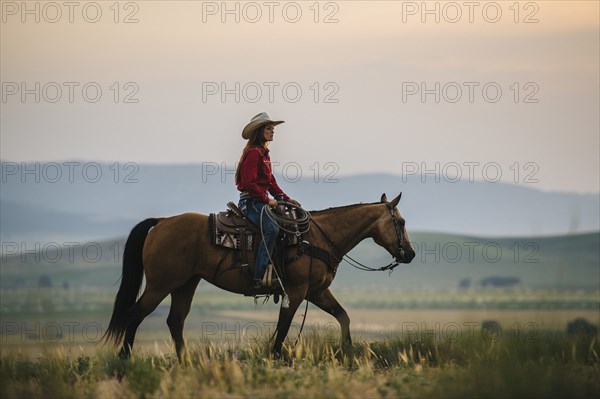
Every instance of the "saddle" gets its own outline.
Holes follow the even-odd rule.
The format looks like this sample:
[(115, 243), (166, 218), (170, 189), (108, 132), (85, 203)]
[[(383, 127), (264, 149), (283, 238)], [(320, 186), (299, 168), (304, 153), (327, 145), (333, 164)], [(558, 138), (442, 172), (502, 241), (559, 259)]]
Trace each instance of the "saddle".
[[(240, 251), (242, 271), (248, 275), (248, 251), (253, 251), (262, 238), (260, 228), (244, 216), (236, 204), (231, 201), (227, 203), (228, 210), (209, 214), (209, 222), (212, 244)], [(335, 273), (340, 260), (326, 250), (318, 247), (304, 240), (302, 234), (293, 234), (287, 233), (281, 230), (276, 243), (273, 255), (274, 265), (277, 269), (279, 276), (285, 276), (285, 266), (291, 264), (303, 255), (319, 259), (326, 263), (329, 269)], [(287, 219), (283, 222), (289, 230), (300, 226), (297, 215), (293, 211), (284, 213)], [(287, 258), (287, 249), (292, 246), (297, 248), (296, 255)]]
[(216, 215), (216, 226), (220, 231), (228, 233), (237, 233), (243, 229), (247, 229), (256, 233), (260, 232), (259, 226), (257, 226), (244, 216), (238, 207), (231, 201), (227, 203), (228, 210), (212, 215)]
[(232, 249), (242, 250), (243, 257), (246, 255), (246, 250), (254, 251), (255, 234), (260, 232), (260, 228), (246, 218), (239, 209), (232, 201), (227, 204), (229, 209), (218, 213), (211, 213), (209, 216), (209, 221), (212, 239), (212, 244)]
[[(247, 266), (247, 251), (254, 251), (257, 244), (261, 239), (260, 227), (245, 217), (241, 211), (233, 201), (227, 203), (228, 210), (209, 214), (209, 223), (211, 234), (211, 242), (215, 245), (241, 251), (242, 262), (242, 266)], [(281, 231), (278, 242), (283, 242), (285, 247), (298, 244), (298, 237), (285, 234)], [(280, 246), (276, 244), (274, 258), (282, 250)]]

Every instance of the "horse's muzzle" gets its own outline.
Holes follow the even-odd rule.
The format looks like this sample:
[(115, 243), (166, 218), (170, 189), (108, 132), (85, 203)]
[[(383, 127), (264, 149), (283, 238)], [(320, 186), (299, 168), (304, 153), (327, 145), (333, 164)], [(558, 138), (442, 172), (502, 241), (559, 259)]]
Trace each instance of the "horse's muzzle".
[(407, 264), (411, 263), (415, 256), (416, 255), (414, 250), (410, 249), (410, 250), (401, 249), (399, 255), (401, 255), (397, 258), (398, 262)]

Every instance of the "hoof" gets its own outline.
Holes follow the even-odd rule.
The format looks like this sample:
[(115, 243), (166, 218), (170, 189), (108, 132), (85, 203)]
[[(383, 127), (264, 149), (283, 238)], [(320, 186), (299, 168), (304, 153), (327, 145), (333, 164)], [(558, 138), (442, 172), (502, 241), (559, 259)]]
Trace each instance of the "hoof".
[(131, 356), (131, 351), (124, 348), (119, 352), (118, 357), (121, 359), (129, 359)]

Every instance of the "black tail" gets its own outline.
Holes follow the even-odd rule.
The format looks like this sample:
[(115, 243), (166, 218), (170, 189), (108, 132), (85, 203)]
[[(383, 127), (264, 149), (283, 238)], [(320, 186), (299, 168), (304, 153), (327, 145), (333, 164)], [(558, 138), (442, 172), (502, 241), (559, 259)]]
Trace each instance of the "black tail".
[(149, 218), (136, 225), (132, 230), (126, 242), (124, 250), (121, 283), (115, 301), (112, 316), (108, 328), (101, 339), (106, 342), (113, 341), (116, 346), (120, 344), (124, 336), (127, 326), (129, 311), (136, 301), (142, 284), (143, 276), (142, 252), (145, 240), (149, 229), (157, 224), (160, 219), (154, 218)]

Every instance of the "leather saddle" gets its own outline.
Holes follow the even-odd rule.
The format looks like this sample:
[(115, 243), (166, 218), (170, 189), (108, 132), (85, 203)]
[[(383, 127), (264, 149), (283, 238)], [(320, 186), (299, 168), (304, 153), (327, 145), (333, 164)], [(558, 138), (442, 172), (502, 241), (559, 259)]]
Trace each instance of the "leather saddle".
[(250, 230), (249, 234), (260, 232), (260, 228), (245, 217), (236, 205), (231, 201), (227, 203), (228, 210), (220, 212), (215, 214), (215, 218), (216, 228), (221, 232), (233, 234), (238, 234), (244, 229)]
[[(257, 225), (244, 216), (236, 204), (231, 201), (227, 203), (228, 210), (209, 214), (209, 221), (211, 236), (211, 242), (215, 245), (241, 251), (242, 266), (248, 266), (248, 252), (253, 252), (259, 243), (261, 238), (260, 226)], [(282, 239), (285, 246), (297, 245), (300, 240), (299, 236), (282, 234)], [(279, 256), (278, 247), (277, 245), (273, 257), (275, 259)], [(290, 222), (295, 222), (291, 219)]]
[(242, 267), (246, 271), (248, 267), (248, 252), (253, 252), (258, 240), (255, 238), (260, 237), (260, 228), (244, 216), (236, 205), (231, 201), (227, 203), (228, 210), (216, 213), (209, 214), (209, 222), (211, 234), (211, 240), (214, 245), (220, 246), (240, 251)]

